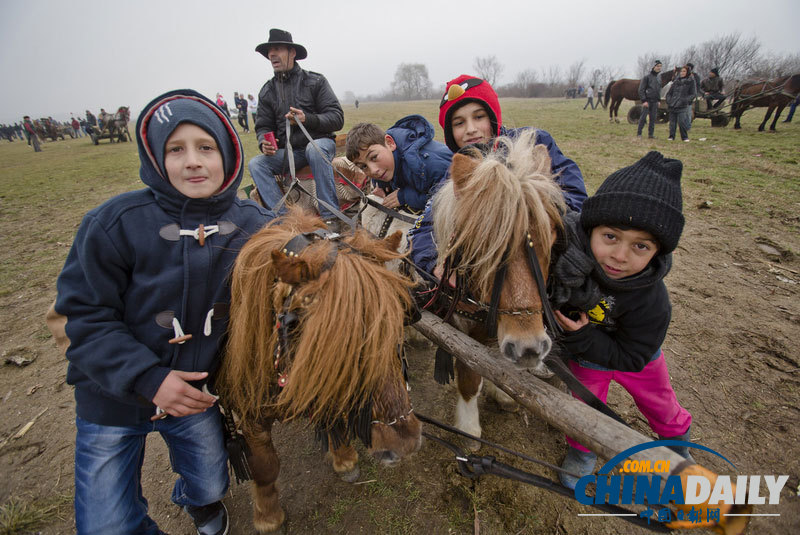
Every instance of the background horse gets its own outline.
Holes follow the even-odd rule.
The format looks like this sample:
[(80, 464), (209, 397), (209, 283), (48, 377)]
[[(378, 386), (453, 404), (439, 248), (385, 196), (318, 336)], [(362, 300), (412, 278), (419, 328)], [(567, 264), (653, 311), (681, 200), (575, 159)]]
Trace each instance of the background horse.
[(357, 454), (349, 439), (357, 435), (378, 460), (390, 465), (419, 449), (421, 425), (413, 414), (397, 349), (402, 346), (404, 317), (413, 305), (407, 279), (388, 270), (383, 263), (398, 258), (399, 232), (382, 241), (372, 239), (362, 230), (340, 242), (313, 238), (326, 235), (324, 222), (295, 208), (283, 218), (274, 221), (252, 237), (239, 254), (233, 271), (229, 342), (220, 375), (220, 392), (225, 405), (237, 414), (250, 451), (248, 459), (254, 482), (254, 526), (265, 533), (279, 528), (286, 517), (279, 504), (276, 485), (280, 464), (270, 435), (273, 421), (307, 417), (330, 448), (334, 470), (349, 482), (358, 477)]
[(106, 112), (99, 113), (98, 119), (102, 122), (102, 128), (98, 135), (108, 134), (109, 138), (112, 143), (115, 141), (115, 136), (120, 141), (127, 141), (131, 137), (128, 129), (129, 115), (129, 107), (122, 105), (115, 114), (110, 114)]
[(731, 116), (735, 118), (734, 129), (741, 129), (740, 120), (741, 116), (747, 109), (755, 107), (768, 107), (767, 112), (757, 131), (764, 131), (766, 124), (775, 109), (776, 110), (774, 118), (770, 126), (770, 131), (775, 131), (778, 119), (784, 107), (792, 102), (800, 92), (800, 73), (766, 81), (748, 82), (743, 82), (736, 87), (731, 108)]
[[(535, 367), (545, 370), (542, 360), (549, 352), (552, 342), (545, 331), (542, 315), (542, 301), (529, 261), (527, 246), (534, 248), (543, 276), (547, 276), (551, 249), (565, 209), (562, 193), (551, 173), (551, 162), (545, 145), (535, 145), (535, 131), (529, 130), (513, 142), (507, 138), (501, 138), (496, 149), (480, 160), (459, 153), (454, 156), (451, 168), (451, 177), (434, 196), (434, 228), (440, 265), (451, 265), (457, 276), (457, 286), (462, 284), (481, 303), (492, 302), (497, 273), (505, 271), (497, 303), (496, 338), (503, 355), (522, 368)], [(455, 425), (460, 429), (476, 436), (481, 435), (477, 401), (483, 379), (458, 360), (455, 367), (458, 390)], [(490, 341), (494, 325), (488, 326), (455, 314), (452, 323), (481, 342)], [(516, 407), (510, 397), (487, 382), (489, 392), (504, 408)], [(442, 281), (448, 280), (450, 271), (446, 268)]]
[[(640, 101), (638, 90), (641, 79), (628, 79), (611, 80), (605, 89), (604, 106), (609, 108), (609, 122), (615, 121), (619, 124), (618, 115), (618, 111), (623, 99), (627, 99), (635, 101)], [(674, 78), (675, 74), (675, 69), (670, 71), (662, 72), (660, 78), (662, 88)]]

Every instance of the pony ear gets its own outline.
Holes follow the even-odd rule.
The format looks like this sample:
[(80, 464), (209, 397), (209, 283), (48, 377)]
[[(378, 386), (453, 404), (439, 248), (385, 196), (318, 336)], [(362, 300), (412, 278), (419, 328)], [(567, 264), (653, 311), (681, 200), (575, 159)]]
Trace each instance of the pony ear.
[(399, 248), (402, 237), (402, 231), (397, 229), (394, 233), (383, 240), (385, 246), (391, 251), (397, 252)]
[(460, 189), (466, 182), (480, 163), (480, 160), (466, 155), (457, 153), (453, 157), (450, 169), (450, 174), (456, 190)]
[(275, 272), (280, 281), (290, 284), (298, 284), (309, 280), (313, 278), (313, 270), (308, 262), (298, 257), (290, 257), (278, 250), (273, 250), (271, 253), (271, 259), (275, 269)]

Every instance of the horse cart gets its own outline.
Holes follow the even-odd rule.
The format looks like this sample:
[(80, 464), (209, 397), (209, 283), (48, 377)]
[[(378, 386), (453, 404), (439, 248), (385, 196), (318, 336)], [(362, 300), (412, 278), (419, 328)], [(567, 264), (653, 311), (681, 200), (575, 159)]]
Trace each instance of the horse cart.
[[(693, 119), (697, 118), (710, 119), (712, 127), (726, 127), (729, 121), (729, 115), (724, 106), (710, 108), (704, 98), (696, 98), (692, 105)], [(642, 106), (639, 102), (631, 108), (628, 113), (627, 118), (629, 124), (638, 124), (642, 111)], [(657, 118), (657, 122), (662, 123), (667, 123), (669, 118), (669, 111), (666, 101), (663, 97), (659, 103), (659, 108)]]
[(103, 127), (88, 126), (87, 131), (94, 145), (98, 145), (101, 139), (108, 139), (111, 143), (118, 142), (126, 142), (132, 138), (128, 129), (129, 113), (129, 108), (125, 106), (119, 108), (116, 114), (101, 114), (99, 118)]

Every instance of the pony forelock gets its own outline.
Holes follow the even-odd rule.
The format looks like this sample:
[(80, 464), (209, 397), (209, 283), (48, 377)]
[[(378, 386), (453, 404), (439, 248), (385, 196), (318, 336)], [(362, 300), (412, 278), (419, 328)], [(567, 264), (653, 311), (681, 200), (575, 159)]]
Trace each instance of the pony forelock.
[[(434, 230), (440, 263), (458, 251), (460, 255), (459, 268), (469, 272), (476, 289), (483, 297), (490, 292), (496, 272), (508, 257), (516, 255), (530, 232), (534, 243), (549, 244), (552, 223), (561, 226), (561, 215), (565, 209), (563, 196), (551, 170), (551, 162), (546, 146), (535, 144), (536, 132), (530, 128), (515, 139), (503, 137), (497, 139), (493, 150), (483, 157), (478, 165), (459, 188), (451, 179), (434, 196)], [(549, 262), (549, 247), (544, 247), (538, 252), (544, 255), (545, 264)]]
[[(295, 235), (325, 227), (319, 219), (294, 210), (290, 215), (265, 227), (244, 246), (237, 259), (232, 278), (232, 295), (229, 338), (220, 381), (223, 398), (244, 420), (252, 420), (268, 413), (287, 419), (306, 416), (315, 424), (330, 422), (342, 414), (365, 403), (401, 371), (397, 348), (402, 341), (405, 312), (412, 306), (408, 279), (386, 269), (384, 262), (402, 256), (361, 231), (345, 241), (353, 247), (340, 247), (334, 264), (315, 279), (295, 285), (289, 309), (298, 315), (299, 323), (291, 342), (290, 355), (280, 355), (289, 365), (287, 372), (288, 381), (274, 400), (265, 386), (276, 383), (275, 350), (278, 339), (275, 323), (292, 288), (279, 280), (270, 256), (272, 251), (281, 249)], [(300, 253), (300, 258), (315, 266), (322, 266), (335, 243), (321, 240), (313, 243)]]

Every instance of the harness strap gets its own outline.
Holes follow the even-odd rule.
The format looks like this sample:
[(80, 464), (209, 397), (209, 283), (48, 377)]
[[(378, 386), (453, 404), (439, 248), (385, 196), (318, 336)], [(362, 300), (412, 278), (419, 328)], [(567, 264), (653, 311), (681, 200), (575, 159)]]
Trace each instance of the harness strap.
[(366, 204), (373, 207), (394, 219), (398, 219), (402, 221), (412, 225), (416, 223), (416, 218), (406, 215), (396, 210), (388, 208), (368, 197), (366, 197)]
[[(465, 453), (455, 444), (430, 433), (423, 431), (423, 436), (447, 448), (454, 454), (462, 476), (475, 480), (479, 479), (483, 475), (492, 475), (536, 486), (562, 495), (575, 500), (574, 491), (570, 490), (556, 482), (544, 477), (521, 470), (499, 461), (494, 456), (479, 456)], [(474, 436), (422, 414), (416, 412), (416, 417), (421, 421), (450, 432), (466, 437), (520, 458), (575, 477), (579, 476), (556, 466), (509, 449), (478, 437)], [(590, 506), (602, 511), (618, 515), (624, 520), (659, 533), (668, 533), (672, 532), (662, 522), (637, 516), (630, 516), (633, 511), (611, 504), (592, 504)]]

